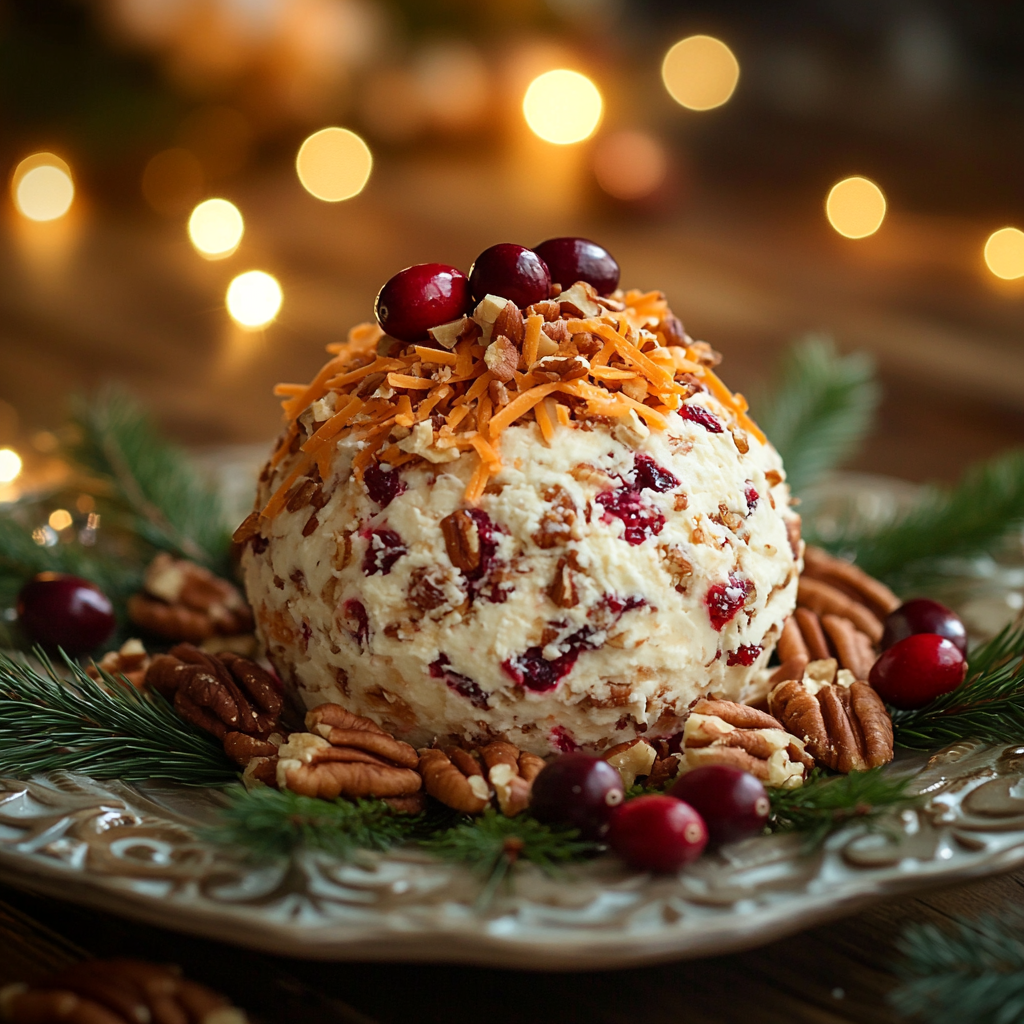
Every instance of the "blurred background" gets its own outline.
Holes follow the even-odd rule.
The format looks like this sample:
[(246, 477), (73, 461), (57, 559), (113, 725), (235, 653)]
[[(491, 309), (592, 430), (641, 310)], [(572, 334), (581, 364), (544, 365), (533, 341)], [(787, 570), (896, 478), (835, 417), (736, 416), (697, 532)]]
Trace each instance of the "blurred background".
[(755, 396), (788, 342), (809, 330), (831, 333), (842, 351), (867, 350), (877, 360), (886, 392), (879, 423), (855, 468), (913, 479), (953, 480), (973, 460), (1024, 440), (1024, 191), (1024, 6), (991, 0), (791, 0), (786, 4), (723, 0), (5, 0), (0, 3), (0, 160), (7, 175), (0, 238), (0, 487), (45, 474), (68, 397), (115, 379), (134, 391), (175, 439), (197, 446), (270, 442), (280, 423), (273, 383), (308, 379), (351, 324), (371, 318), (375, 292), (392, 273), (411, 263), (441, 261), (468, 268), (478, 251), (500, 240), (532, 244), (561, 233), (593, 237), (617, 255), (626, 286), (663, 289), (689, 331), (725, 353), (725, 379)]

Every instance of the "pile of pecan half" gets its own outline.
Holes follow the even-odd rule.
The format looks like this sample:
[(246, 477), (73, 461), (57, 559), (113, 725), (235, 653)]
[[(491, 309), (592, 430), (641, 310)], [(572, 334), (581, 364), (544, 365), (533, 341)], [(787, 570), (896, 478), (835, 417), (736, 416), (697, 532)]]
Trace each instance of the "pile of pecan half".
[(502, 813), (510, 817), (519, 814), (529, 805), (532, 783), (546, 763), (541, 757), (519, 749), (509, 742), (498, 740), (473, 751), (458, 747), (433, 747), (420, 749), (418, 766), (427, 794), (449, 807), (471, 814), (481, 814), (490, 804), (493, 797)]
[(254, 626), (251, 612), (244, 598), (235, 586), (194, 562), (175, 558), (163, 552), (156, 556), (147, 569), (143, 583), (143, 591), (129, 598), (127, 609), (129, 619), (146, 632), (174, 641), (183, 641), (199, 644), (216, 636), (231, 637), (250, 632)]
[(248, 1018), (243, 1011), (232, 1006), (225, 997), (202, 985), (183, 978), (177, 968), (128, 959), (78, 963), (40, 982), (30, 985), (19, 983), (8, 985), (0, 991), (0, 1016), (13, 1024), (143, 1024), (246, 1024)]

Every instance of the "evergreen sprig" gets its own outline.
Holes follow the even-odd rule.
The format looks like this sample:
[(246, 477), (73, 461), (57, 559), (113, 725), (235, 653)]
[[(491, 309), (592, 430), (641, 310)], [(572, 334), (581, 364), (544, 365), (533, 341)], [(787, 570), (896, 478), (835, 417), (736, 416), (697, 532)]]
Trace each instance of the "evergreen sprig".
[(251, 791), (240, 789), (231, 792), (220, 824), (204, 831), (202, 836), (212, 842), (244, 849), (252, 859), (260, 861), (284, 857), (301, 848), (324, 852), (347, 860), (359, 850), (385, 851), (397, 843), (414, 837), (423, 817), (396, 812), (381, 799), (363, 799), (355, 801), (318, 799), (260, 786)]
[(848, 530), (828, 542), (827, 546), (853, 557), (862, 569), (903, 593), (927, 585), (950, 559), (972, 556), (994, 550), (1009, 533), (1024, 524), (1024, 451), (1013, 450), (976, 465), (952, 488), (929, 488), (914, 506), (880, 527)]
[(965, 681), (956, 689), (935, 699), (922, 709), (907, 711), (891, 710), (896, 742), (904, 747), (920, 749), (934, 749), (960, 740), (973, 739), (996, 742), (1020, 742), (1024, 735), (1024, 625), (1012, 623), (969, 656)]
[(871, 820), (886, 810), (910, 800), (908, 792), (910, 779), (885, 773), (881, 767), (845, 775), (826, 775), (816, 769), (802, 787), (793, 790), (776, 789), (770, 790), (771, 808), (770, 825), (773, 831), (782, 833), (795, 832), (805, 834), (808, 849), (817, 846), (832, 832), (855, 820)]
[(218, 493), (201, 481), (184, 452), (164, 439), (140, 405), (124, 393), (111, 387), (89, 402), (78, 401), (73, 420), (78, 436), (69, 453), (75, 464), (108, 482), (117, 502), (130, 517), (135, 534), (153, 547), (197, 561), (219, 572), (226, 573), (230, 536)]
[(1018, 909), (1001, 915), (985, 915), (975, 919), (956, 917), (951, 928), (940, 928), (933, 924), (915, 924), (906, 928), (896, 946), (906, 959), (896, 968), (902, 984), (889, 995), (889, 1003), (903, 1016), (915, 1016), (932, 1024), (1020, 1024), (1024, 1019), (1024, 916)]
[(791, 490), (799, 495), (856, 452), (871, 426), (880, 395), (871, 358), (862, 352), (839, 356), (830, 338), (820, 335), (810, 335), (791, 347), (783, 358), (770, 394), (755, 403), (754, 411), (759, 424), (782, 456)]
[(98, 779), (115, 778), (130, 782), (158, 779), (203, 786), (220, 786), (237, 778), (237, 770), (213, 738), (185, 723), (159, 694), (141, 693), (127, 682), (102, 672), (102, 685), (65, 656), (63, 660), (69, 677), (64, 680), (40, 650), (34, 652), (46, 671), (44, 675), (28, 664), (0, 654), (0, 775), (27, 777), (37, 773), (63, 770), (87, 774)]

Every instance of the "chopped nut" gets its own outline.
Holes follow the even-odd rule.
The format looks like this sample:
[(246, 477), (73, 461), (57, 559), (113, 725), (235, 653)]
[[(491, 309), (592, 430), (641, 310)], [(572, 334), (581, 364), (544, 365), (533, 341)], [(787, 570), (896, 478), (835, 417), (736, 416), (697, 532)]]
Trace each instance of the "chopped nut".
[(555, 485), (543, 491), (543, 496), (550, 504), (543, 514), (538, 528), (532, 535), (533, 542), (539, 547), (545, 550), (560, 546), (573, 539), (578, 539), (577, 512), (576, 506), (570, 494), (561, 485)]
[(568, 342), (573, 338), (568, 329), (566, 321), (559, 319), (552, 322), (543, 324), (542, 331), (547, 337), (559, 345)]
[(98, 681), (101, 677), (99, 669), (116, 678), (123, 676), (135, 687), (139, 689), (143, 687), (151, 660), (141, 641), (137, 639), (128, 639), (118, 651), (112, 651), (105, 653), (98, 663), (88, 665), (85, 671), (92, 678)]
[(670, 578), (672, 585), (677, 592), (684, 593), (693, 574), (693, 565), (684, 555), (681, 548), (663, 546), (658, 549), (662, 559), (663, 565)]
[(416, 607), (424, 612), (438, 608), (447, 603), (447, 599), (443, 590), (432, 581), (430, 577), (433, 570), (427, 567), (421, 567), (412, 572), (408, 589), (409, 600)]
[(708, 343), (701, 341), (691, 342), (688, 344), (696, 358), (701, 364), (710, 368), (714, 368), (720, 364), (722, 360), (721, 354), (714, 350)]
[(467, 510), (458, 510), (441, 519), (440, 526), (449, 558), (453, 566), (465, 573), (475, 572), (481, 565), (481, 552), (479, 530), (473, 517)]
[(581, 356), (568, 357), (559, 355), (549, 355), (538, 360), (531, 369), (536, 373), (553, 374), (553, 380), (569, 381), (584, 376), (589, 372), (590, 366), (589, 361)]
[(480, 754), (488, 771), (488, 779), (493, 787), (501, 812), (511, 818), (525, 810), (529, 803), (533, 781), (545, 765), (544, 760), (536, 755), (520, 750), (511, 743), (499, 740), (492, 742), (480, 749)]
[(633, 786), (638, 776), (650, 776), (657, 757), (657, 750), (644, 738), (637, 738), (619, 744), (608, 750), (603, 756), (604, 760), (617, 769), (622, 777), (623, 786), (628, 789)]
[(415, 425), (408, 437), (398, 442), (397, 447), (402, 451), (417, 455), (434, 464), (440, 464), (455, 461), (461, 456), (457, 447), (441, 448), (434, 444), (434, 434), (433, 425), (428, 419)]
[(570, 470), (570, 475), (580, 483), (592, 487), (598, 492), (612, 490), (618, 485), (618, 481), (610, 475), (594, 466), (586, 463), (579, 463)]
[(472, 322), (469, 317), (465, 316), (441, 325), (428, 329), (428, 333), (433, 340), (444, 349), (449, 350), (453, 349), (467, 328)]
[(514, 344), (505, 336), (497, 335), (485, 351), (484, 356), (484, 362), (495, 379), (504, 383), (512, 379), (519, 363), (520, 353)]
[(514, 302), (509, 300), (493, 322), (493, 337), (503, 336), (517, 346), (521, 346), (524, 340), (525, 330), (523, 315)]
[(634, 448), (639, 447), (650, 434), (650, 428), (640, 418), (635, 410), (630, 408), (627, 416), (618, 418), (612, 430), (613, 436), (622, 443)]
[(737, 450), (741, 454), (747, 454), (749, 451), (749, 441), (745, 432), (737, 428), (731, 428), (730, 432)]
[(647, 398), (648, 390), (646, 380), (638, 376), (629, 380), (625, 380), (621, 382), (621, 391), (635, 401), (642, 402)]
[(602, 315), (604, 311), (601, 305), (596, 301), (597, 297), (596, 290), (588, 282), (580, 281), (562, 290), (557, 299), (562, 315), (569, 314), (576, 318), (594, 317)]
[(566, 559), (562, 558), (558, 562), (553, 580), (547, 591), (548, 595), (557, 606), (562, 608), (575, 607), (578, 603), (579, 599), (577, 590), (570, 567)]
[(685, 511), (689, 508), (688, 495), (684, 492), (675, 493), (673, 507), (675, 511)]
[(667, 315), (659, 322), (656, 329), (662, 336), (666, 345), (684, 347), (691, 344), (691, 340), (687, 334), (680, 320), (675, 315)]
[(488, 386), (488, 393), (494, 405), (499, 408), (506, 406), (510, 402), (508, 391), (504, 384), (498, 380), (491, 380)]

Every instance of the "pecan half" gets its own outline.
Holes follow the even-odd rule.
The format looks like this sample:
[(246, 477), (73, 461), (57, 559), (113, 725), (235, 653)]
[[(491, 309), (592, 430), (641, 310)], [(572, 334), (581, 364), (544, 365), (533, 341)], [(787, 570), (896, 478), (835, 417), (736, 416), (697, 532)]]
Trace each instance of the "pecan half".
[(4, 1019), (16, 1024), (135, 1024), (152, 1021), (156, 1024), (244, 1024), (248, 1019), (244, 1012), (231, 1006), (225, 997), (202, 985), (183, 978), (177, 968), (128, 959), (83, 961), (32, 985), (12, 984), (0, 989), (0, 1006)]
[(882, 619), (899, 606), (900, 600), (889, 588), (853, 564), (829, 554), (821, 548), (808, 545), (804, 553), (804, 576), (830, 585), (865, 606), (878, 618)]
[(445, 805), (468, 814), (480, 814), (490, 803), (491, 791), (480, 763), (474, 755), (458, 747), (442, 748), (424, 748), (419, 751), (418, 769), (426, 792)]
[(440, 520), (440, 526), (449, 558), (453, 566), (465, 573), (475, 572), (479, 568), (481, 561), (481, 552), (479, 530), (473, 517), (467, 510), (457, 510)]
[(499, 335), (489, 345), (484, 354), (484, 362), (495, 379), (503, 383), (511, 381), (518, 366), (520, 357), (520, 350), (506, 337)]
[(787, 728), (806, 742), (807, 749), (819, 764), (844, 773), (876, 767), (893, 760), (893, 733), (891, 719), (881, 699), (868, 683), (856, 680), (848, 670), (838, 670), (834, 659), (811, 662), (802, 679), (783, 681), (769, 693), (769, 706)]
[(544, 760), (536, 755), (523, 751), (506, 741), (498, 740), (490, 743), (480, 749), (479, 753), (487, 769), (487, 777), (494, 790), (501, 812), (509, 818), (523, 812), (529, 804), (533, 781), (545, 765)]
[(369, 719), (355, 715), (336, 704), (323, 704), (307, 713), (305, 723), (308, 732), (291, 734), (277, 752), (276, 779), (278, 787), (308, 796), (332, 799), (339, 797), (398, 797), (413, 794), (420, 790), (423, 782), (416, 770), (418, 759), (416, 752), (411, 746), (394, 738)]
[(800, 607), (809, 609), (821, 617), (828, 615), (836, 615), (849, 619), (857, 629), (866, 634), (873, 643), (878, 643), (882, 638), (883, 626), (878, 617), (867, 607), (832, 585), (806, 576), (801, 576), (798, 587), (797, 603)]

